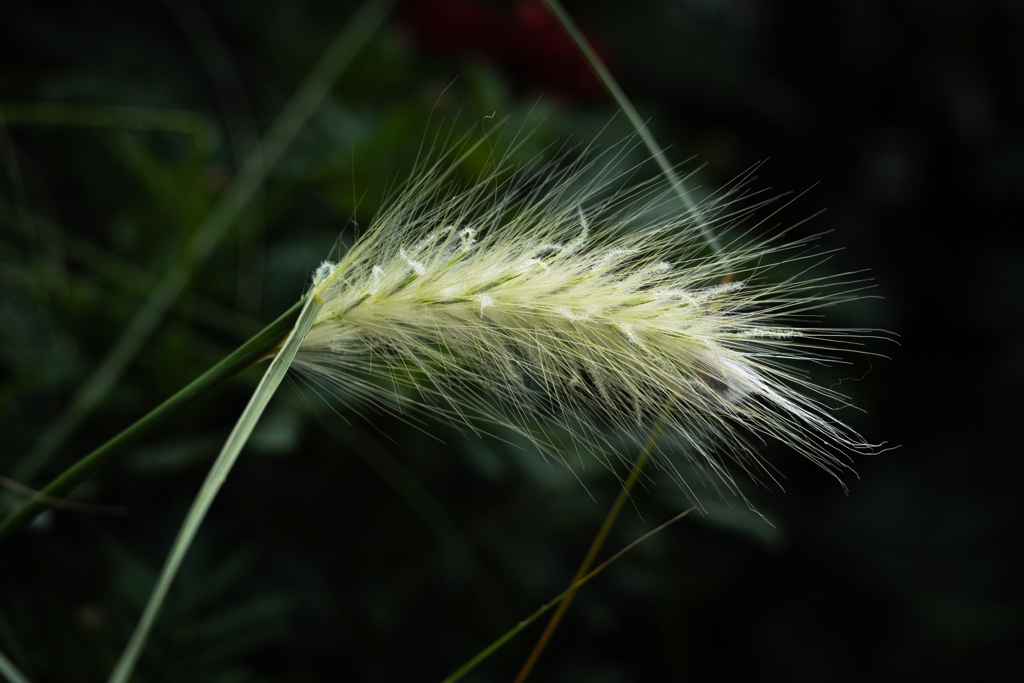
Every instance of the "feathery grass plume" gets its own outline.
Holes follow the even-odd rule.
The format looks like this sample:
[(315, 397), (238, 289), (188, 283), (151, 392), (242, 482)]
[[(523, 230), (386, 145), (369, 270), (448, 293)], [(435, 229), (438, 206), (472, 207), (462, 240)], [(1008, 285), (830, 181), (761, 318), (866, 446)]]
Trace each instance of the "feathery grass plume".
[[(849, 455), (873, 448), (829, 413), (825, 401), (843, 403), (842, 396), (814, 384), (798, 362), (836, 361), (834, 352), (857, 342), (865, 332), (811, 327), (812, 311), (850, 296), (850, 277), (770, 281), (771, 264), (815, 259), (806, 239), (782, 244), (780, 237), (757, 241), (746, 229), (719, 255), (708, 255), (694, 217), (681, 212), (665, 181), (631, 183), (632, 170), (622, 171), (623, 146), (602, 155), (526, 173), (497, 170), (467, 189), (447, 180), (440, 163), (416, 176), (337, 262), (324, 262), (313, 276), (313, 286), (326, 303), (296, 357), (295, 366), (311, 382), (334, 393), (370, 399), (410, 417), (409, 409), (418, 407), (476, 429), (488, 423), (507, 426), (529, 438), (542, 452), (566, 461), (565, 454), (589, 450), (610, 466), (617, 432), (641, 443), (659, 418), (668, 413), (666, 434), (687, 453), (699, 478), (736, 492), (729, 462), (760, 480), (773, 478), (748, 436), (780, 439), (834, 475), (849, 467)], [(699, 206), (701, 222), (723, 234), (735, 233), (754, 208), (768, 203), (743, 197), (742, 183)], [(693, 492), (679, 465), (664, 457), (658, 462)]]

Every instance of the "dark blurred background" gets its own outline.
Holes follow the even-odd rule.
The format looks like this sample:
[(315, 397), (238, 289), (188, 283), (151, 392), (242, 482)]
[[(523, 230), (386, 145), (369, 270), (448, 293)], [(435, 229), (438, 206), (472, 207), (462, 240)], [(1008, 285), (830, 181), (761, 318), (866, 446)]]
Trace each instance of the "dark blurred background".
[[(761, 162), (755, 187), (806, 193), (771, 224), (790, 225), (827, 208), (795, 234), (823, 233), (826, 273), (870, 269), (876, 296), (828, 311), (827, 324), (888, 330), (900, 336), (868, 343), (851, 365), (822, 370), (818, 382), (839, 385), (864, 412), (841, 412), (868, 440), (900, 447), (856, 462), (848, 491), (806, 461), (771, 443), (763, 453), (785, 473), (785, 490), (746, 487), (768, 524), (737, 500), (702, 494), (707, 511), (658, 534), (581, 591), (531, 681), (787, 680), (1021, 680), (1024, 558), (1019, 488), (1024, 477), (1019, 432), (1024, 374), (1024, 232), (1020, 230), (1024, 168), (1024, 4), (1011, 0), (566, 2), (675, 163), (707, 164), (692, 183), (711, 190)], [(432, 440), (399, 421), (321, 399), (294, 382), (277, 395), (198, 536), (137, 671), (142, 681), (438, 681), (566, 586), (619, 488), (599, 466), (572, 475), (528, 452), (431, 424)], [(0, 374), (0, 474), (13, 475), (114, 344), (325, 49), (354, 13), (358, 3), (213, 0), (61, 3), (17, 0), (0, 10)], [(493, 114), (534, 132), (517, 155), (524, 160), (569, 144), (615, 144), (631, 131), (541, 3), (427, 0), (399, 3), (336, 83), (207, 262), (196, 267), (186, 291), (97, 409), (26, 484), (37, 488), (203, 371), (290, 305), (350, 221), (368, 225), (388, 189), (409, 173), (422, 140), (480, 130)], [(252, 369), (172, 420), (74, 495), (75, 501), (126, 507), (124, 518), (54, 510), (0, 550), (0, 650), (34, 681), (103, 681), (130, 635), (185, 511), (260, 375)], [(655, 478), (618, 522), (605, 556), (689, 506), (677, 486)], [(468, 681), (511, 681), (542, 628), (537, 623), (473, 673)]]

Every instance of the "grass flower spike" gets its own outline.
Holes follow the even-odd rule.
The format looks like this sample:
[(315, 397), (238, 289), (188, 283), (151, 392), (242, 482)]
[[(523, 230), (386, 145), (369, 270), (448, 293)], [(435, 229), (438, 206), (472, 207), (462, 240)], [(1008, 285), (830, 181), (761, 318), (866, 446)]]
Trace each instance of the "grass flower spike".
[[(731, 462), (760, 480), (772, 475), (751, 444), (750, 435), (775, 437), (835, 474), (848, 465), (845, 456), (871, 447), (830, 414), (824, 402), (842, 398), (812, 383), (798, 362), (826, 360), (857, 333), (809, 327), (810, 312), (844, 297), (839, 280), (768, 280), (772, 264), (811, 258), (807, 242), (780, 244), (737, 237), (723, 254), (707, 255), (695, 217), (681, 214), (666, 184), (654, 181), (633, 186), (613, 162), (593, 160), (519, 176), (498, 173), (467, 189), (457, 189), (436, 168), (415, 180), (336, 263), (326, 262), (314, 273), (314, 288), (326, 302), (296, 357), (295, 366), (311, 382), (343, 396), (368, 398), (409, 415), (409, 408), (431, 406), (431, 412), (478, 429), (500, 424), (528, 437), (542, 452), (566, 460), (566, 454), (589, 450), (610, 465), (617, 438), (626, 433), (641, 444), (659, 418), (688, 455), (697, 476), (735, 491)], [(750, 214), (737, 190), (700, 206), (701, 223), (728, 235)], [(690, 487), (692, 472), (663, 457), (659, 463)]]

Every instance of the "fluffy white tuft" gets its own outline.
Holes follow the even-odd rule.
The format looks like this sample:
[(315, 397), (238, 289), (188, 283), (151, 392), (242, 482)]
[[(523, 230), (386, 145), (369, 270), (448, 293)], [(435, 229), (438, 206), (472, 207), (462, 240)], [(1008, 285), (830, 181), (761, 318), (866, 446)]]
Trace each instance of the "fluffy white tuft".
[[(418, 177), (335, 264), (326, 261), (314, 276), (315, 290), (326, 302), (294, 363), (307, 378), (339, 394), (401, 409), (430, 406), (430, 413), (478, 429), (499, 424), (526, 436), (546, 454), (560, 458), (583, 449), (602, 457), (636, 455), (612, 445), (624, 434), (641, 444), (655, 423), (665, 418), (670, 445), (681, 446), (698, 474), (736, 490), (728, 464), (735, 463), (757, 479), (774, 478), (746, 438), (751, 435), (779, 439), (836, 475), (847, 466), (849, 454), (873, 449), (828, 412), (823, 401), (843, 401), (839, 395), (812, 383), (798, 365), (823, 360), (833, 351), (865, 335), (861, 332), (808, 327), (808, 312), (839, 300), (851, 282), (827, 280), (770, 282), (769, 265), (807, 259), (806, 243), (734, 242), (724, 254), (709, 254), (691, 215), (683, 214), (663, 183), (610, 191), (623, 177), (592, 161), (524, 176), (492, 175), (469, 189), (457, 190), (435, 169)], [(749, 211), (736, 208), (736, 193), (727, 193), (701, 208), (701, 221), (711, 229), (734, 225)], [(659, 463), (682, 480), (685, 471), (670, 457)], [(681, 450), (666, 444), (663, 454)]]

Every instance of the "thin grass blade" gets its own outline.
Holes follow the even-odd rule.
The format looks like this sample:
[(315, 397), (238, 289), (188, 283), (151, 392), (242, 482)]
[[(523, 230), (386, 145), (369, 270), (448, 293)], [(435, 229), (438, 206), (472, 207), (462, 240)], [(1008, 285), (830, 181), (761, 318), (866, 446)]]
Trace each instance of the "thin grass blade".
[(0, 651), (0, 675), (9, 683), (30, 683), (29, 679), (21, 673), (13, 663)]
[(202, 486), (176, 538), (141, 619), (130, 641), (110, 678), (110, 683), (127, 683), (176, 573), (213, 501), (263, 412), (284, 377), (323, 303), (319, 297), (311, 294), (307, 299), (295, 327), (279, 353), (273, 360), (231, 433)]
[(496, 640), (448, 677), (444, 679), (441, 683), (452, 683), (459, 680), (543, 614), (559, 603), (567, 596), (572, 594), (628, 552), (655, 534), (690, 514), (696, 508), (690, 508), (656, 528), (632, 542), (593, 570), (574, 581), (570, 587), (551, 600)]
[[(665, 404), (661, 417), (652, 430), (626, 481), (612, 506), (571, 583), (573, 585), (588, 573), (605, 541), (627, 501), (656, 445), (657, 441), (663, 430), (672, 407), (672, 402)], [(515, 679), (514, 683), (522, 683), (526, 679), (542, 653), (575, 596), (575, 590), (570, 587), (563, 595), (556, 610), (534, 648)]]

